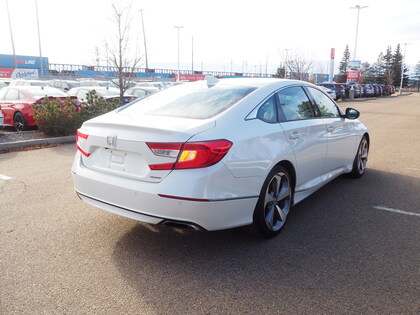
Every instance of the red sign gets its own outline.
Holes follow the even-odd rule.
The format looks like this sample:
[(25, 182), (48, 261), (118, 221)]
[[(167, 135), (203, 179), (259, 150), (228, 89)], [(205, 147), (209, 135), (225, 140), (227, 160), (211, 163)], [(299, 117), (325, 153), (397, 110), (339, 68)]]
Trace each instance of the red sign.
[(178, 80), (178, 75), (176, 73), (175, 77), (176, 81), (194, 81), (203, 80), (205, 79), (205, 75), (199, 75), (185, 74), (181, 74), (179, 77), (180, 77)]
[(331, 59), (333, 59), (334, 61), (335, 57), (335, 48), (331, 48)]
[(360, 79), (360, 72), (358, 71), (351, 71), (347, 72), (347, 79), (353, 79), (357, 80)]
[(0, 68), (0, 78), (11, 78), (12, 74), (15, 69), (7, 68)]

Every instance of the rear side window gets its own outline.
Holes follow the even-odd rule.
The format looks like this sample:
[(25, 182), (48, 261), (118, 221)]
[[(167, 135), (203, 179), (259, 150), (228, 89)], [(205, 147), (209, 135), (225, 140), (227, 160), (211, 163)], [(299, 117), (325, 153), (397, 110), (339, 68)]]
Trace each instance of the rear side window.
[(301, 87), (297, 86), (284, 89), (278, 92), (277, 95), (280, 106), (279, 105), (280, 109), (283, 114), (286, 121), (300, 120), (305, 119), (309, 119), (315, 117), (309, 98)]
[(9, 101), (12, 101), (19, 100), (19, 91), (16, 89), (9, 89), (5, 99)]
[(201, 82), (187, 83), (161, 91), (121, 109), (120, 112), (124, 114), (135, 115), (153, 115), (193, 119), (207, 119), (215, 116), (224, 111), (239, 101), (257, 88), (253, 87), (247, 87), (219, 85), (208, 87), (206, 80)]
[(264, 102), (264, 103), (258, 110), (257, 114), (257, 118), (265, 122), (272, 123), (273, 123), (277, 122), (277, 118), (276, 105), (274, 95)]

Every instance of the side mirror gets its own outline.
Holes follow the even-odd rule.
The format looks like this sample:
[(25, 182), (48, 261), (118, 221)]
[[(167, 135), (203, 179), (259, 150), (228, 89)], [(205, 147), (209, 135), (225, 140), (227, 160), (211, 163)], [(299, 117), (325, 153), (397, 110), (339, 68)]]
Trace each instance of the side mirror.
[(347, 108), (345, 114), (345, 118), (353, 120), (358, 118), (360, 116), (360, 112), (358, 110), (351, 108)]

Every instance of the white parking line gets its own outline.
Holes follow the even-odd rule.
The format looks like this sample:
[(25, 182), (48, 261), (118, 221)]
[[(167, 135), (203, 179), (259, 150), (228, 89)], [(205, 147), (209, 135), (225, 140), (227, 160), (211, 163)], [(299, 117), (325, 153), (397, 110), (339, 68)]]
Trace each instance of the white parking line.
[(0, 180), (8, 180), (13, 179), (11, 177), (0, 174)]
[(420, 217), (420, 214), (418, 213), (409, 212), (397, 209), (390, 208), (381, 206), (373, 206), (373, 208), (380, 210), (392, 212), (402, 214), (414, 216), (416, 216)]

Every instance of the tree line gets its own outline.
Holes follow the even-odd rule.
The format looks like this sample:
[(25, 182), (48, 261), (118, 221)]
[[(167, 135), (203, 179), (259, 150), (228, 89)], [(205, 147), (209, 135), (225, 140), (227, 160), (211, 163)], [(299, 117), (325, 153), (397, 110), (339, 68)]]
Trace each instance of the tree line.
[[(401, 50), (400, 44), (398, 44), (394, 51), (391, 46), (388, 46), (385, 53), (380, 52), (376, 61), (373, 63), (366, 62), (362, 63), (360, 70), (361, 74), (360, 83), (365, 84), (381, 84), (399, 86), (401, 79), (401, 75), (403, 75), (403, 86), (406, 86), (408, 82), (408, 69), (405, 65), (402, 72), (402, 69), (403, 56)], [(339, 83), (346, 83), (346, 74), (349, 70), (349, 61), (352, 59), (347, 45), (344, 51), (343, 56), (339, 66), (339, 74), (336, 81)]]

